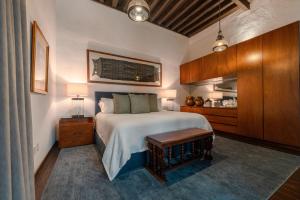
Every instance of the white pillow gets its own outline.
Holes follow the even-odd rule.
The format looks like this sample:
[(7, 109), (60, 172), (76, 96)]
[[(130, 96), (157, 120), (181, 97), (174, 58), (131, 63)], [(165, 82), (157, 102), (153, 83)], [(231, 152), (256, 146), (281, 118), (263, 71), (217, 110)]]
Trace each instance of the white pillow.
[(102, 97), (98, 104), (100, 108), (102, 113), (114, 113), (114, 108), (113, 99), (103, 98)]

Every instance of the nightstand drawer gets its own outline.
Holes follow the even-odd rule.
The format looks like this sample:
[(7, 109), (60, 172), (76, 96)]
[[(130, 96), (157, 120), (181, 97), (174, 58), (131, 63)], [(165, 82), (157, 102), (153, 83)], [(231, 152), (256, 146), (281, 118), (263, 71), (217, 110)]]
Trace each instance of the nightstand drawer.
[(94, 128), (93, 123), (87, 123), (82, 120), (75, 121), (75, 120), (71, 122), (64, 120), (66, 121), (61, 121), (59, 127), (59, 146), (60, 148), (77, 146), (82, 145), (92, 144), (93, 142), (93, 133)]

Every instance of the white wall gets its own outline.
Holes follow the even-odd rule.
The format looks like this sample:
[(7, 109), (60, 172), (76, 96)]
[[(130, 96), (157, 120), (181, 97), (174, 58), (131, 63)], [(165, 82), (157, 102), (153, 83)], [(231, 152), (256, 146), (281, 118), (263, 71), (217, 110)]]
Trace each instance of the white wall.
[[(183, 101), (187, 92), (184, 87), (179, 85), (179, 66), (182, 62), (187, 49), (188, 42), (188, 38), (146, 22), (142, 23), (137, 23), (130, 20), (126, 14), (89, 0), (62, 0), (57, 2), (56, 8), (57, 10), (57, 109), (58, 117), (65, 116), (70, 116), (71, 99), (65, 96), (65, 84), (69, 82), (87, 82), (87, 68), (86, 49), (92, 49), (110, 53), (154, 61), (162, 63), (163, 77), (162, 88), (178, 89), (179, 96), (176, 102)], [(94, 115), (94, 91), (121, 91), (144, 92), (154, 92), (159, 89), (155, 87), (130, 86), (106, 84), (95, 84), (89, 84), (90, 91), (90, 95), (85, 101), (86, 115)]]
[(34, 155), (34, 170), (36, 171), (54, 143), (55, 141), (55, 135), (56, 113), (55, 107), (56, 91), (55, 78), (56, 80), (55, 72), (56, 42), (56, 22), (55, 5), (55, 1), (51, 0), (27, 0), (28, 31), (30, 33), (29, 36), (31, 36), (31, 25), (30, 23), (34, 20), (36, 20), (48, 42), (50, 47), (49, 74), (49, 91), (47, 95), (43, 95), (39, 94), (31, 93), (32, 120), (33, 122), (33, 143), (34, 147), (38, 147), (38, 151)]
[[(223, 20), (222, 21), (222, 28), (225, 38), (229, 41), (230, 45), (236, 44), (267, 32), (288, 24), (298, 20), (300, 20), (300, 0), (253, 0), (251, 3), (251, 9), (246, 11), (240, 10), (234, 13)], [(189, 39), (189, 47), (188, 52), (185, 58), (185, 61), (190, 61), (194, 59), (205, 55), (211, 53), (211, 49), (212, 45), (216, 38), (218, 29), (217, 23), (209, 27), (203, 31)]]

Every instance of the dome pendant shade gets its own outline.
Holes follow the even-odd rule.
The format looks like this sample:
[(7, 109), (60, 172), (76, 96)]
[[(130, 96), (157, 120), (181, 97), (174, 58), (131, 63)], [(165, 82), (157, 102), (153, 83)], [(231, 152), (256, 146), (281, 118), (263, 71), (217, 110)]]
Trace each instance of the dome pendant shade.
[(218, 27), (219, 25), (219, 30), (217, 38), (213, 45), (213, 49), (211, 49), (215, 52), (220, 52), (228, 48), (229, 44), (228, 43), (224, 38), (221, 28), (221, 20), (220, 16), (221, 6), (221, 1), (219, 0), (219, 11), (218, 13), (219, 17), (218, 15), (219, 20)]
[(128, 11), (127, 9), (128, 16), (131, 20), (135, 21), (140, 22), (146, 21), (149, 17), (150, 13), (150, 9), (149, 6), (145, 0), (131, 0), (129, 4), (128, 5)]
[(224, 50), (228, 48), (228, 42), (225, 40), (221, 30), (218, 33), (218, 35), (216, 40), (213, 46), (213, 51), (215, 52), (219, 52)]

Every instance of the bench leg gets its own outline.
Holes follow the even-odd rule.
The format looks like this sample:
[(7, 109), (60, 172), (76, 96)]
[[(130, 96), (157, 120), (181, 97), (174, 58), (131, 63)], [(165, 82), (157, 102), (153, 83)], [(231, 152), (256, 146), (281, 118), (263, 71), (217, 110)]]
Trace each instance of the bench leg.
[(205, 142), (204, 146), (205, 144), (205, 152), (204, 159), (207, 160), (212, 160), (213, 158), (211, 154), (211, 150), (213, 146), (212, 141), (213, 143), (213, 139), (214, 138), (210, 137), (206, 139), (205, 139), (204, 143)]
[(171, 165), (172, 153), (171, 147), (166, 148), (168, 149), (168, 167), (172, 166)]
[(159, 157), (160, 163), (160, 172), (159, 174), (162, 179), (165, 180), (165, 169), (166, 165), (165, 167), (164, 156), (165, 158), (164, 153), (164, 149), (160, 149)]

